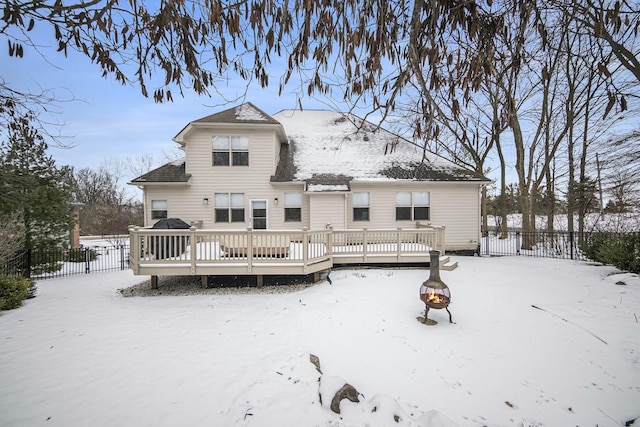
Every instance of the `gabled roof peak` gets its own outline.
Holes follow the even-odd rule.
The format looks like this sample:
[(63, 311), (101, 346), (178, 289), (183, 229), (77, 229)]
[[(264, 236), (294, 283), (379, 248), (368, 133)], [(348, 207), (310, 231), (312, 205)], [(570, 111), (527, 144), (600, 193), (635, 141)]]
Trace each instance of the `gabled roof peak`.
[(250, 102), (245, 103), (211, 115), (195, 120), (191, 123), (233, 124), (280, 124), (275, 119), (260, 109)]
[(284, 139), (284, 132), (280, 123), (271, 116), (260, 109), (250, 102), (248, 102), (220, 112), (194, 120), (187, 124), (173, 139), (176, 142), (182, 144), (185, 136), (195, 127), (238, 126), (252, 127), (262, 125), (279, 127), (278, 134), (280, 139)]

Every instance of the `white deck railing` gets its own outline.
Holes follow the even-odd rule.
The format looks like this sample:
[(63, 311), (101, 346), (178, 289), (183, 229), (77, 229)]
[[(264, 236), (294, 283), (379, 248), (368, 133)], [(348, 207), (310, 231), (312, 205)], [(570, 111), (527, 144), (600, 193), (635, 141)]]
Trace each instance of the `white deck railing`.
[(308, 274), (329, 269), (335, 264), (400, 263), (428, 262), (430, 249), (436, 249), (444, 253), (444, 227), (434, 227), (411, 229), (379, 230), (328, 230), (313, 231), (306, 229), (294, 231), (290, 230), (207, 230), (192, 228), (188, 230), (169, 230), (134, 227), (130, 229), (130, 265), (135, 274), (152, 275), (200, 275), (271, 274)]

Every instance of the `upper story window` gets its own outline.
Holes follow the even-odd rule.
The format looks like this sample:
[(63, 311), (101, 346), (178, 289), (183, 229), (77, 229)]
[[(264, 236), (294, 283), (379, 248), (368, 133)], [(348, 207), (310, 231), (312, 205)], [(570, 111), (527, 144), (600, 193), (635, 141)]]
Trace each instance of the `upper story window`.
[(396, 220), (430, 220), (430, 192), (396, 192)]
[(369, 221), (370, 219), (369, 208), (370, 210), (369, 192), (353, 192), (353, 221)]
[(302, 201), (302, 193), (284, 193), (285, 217), (285, 222), (298, 222), (302, 221), (301, 213)]
[(167, 200), (151, 200), (151, 219), (163, 219), (167, 218), (168, 206)]
[(244, 193), (215, 193), (214, 197), (215, 209), (215, 222), (245, 222)]
[(214, 136), (212, 139), (212, 162), (213, 166), (248, 166), (249, 162), (249, 138), (246, 136)]

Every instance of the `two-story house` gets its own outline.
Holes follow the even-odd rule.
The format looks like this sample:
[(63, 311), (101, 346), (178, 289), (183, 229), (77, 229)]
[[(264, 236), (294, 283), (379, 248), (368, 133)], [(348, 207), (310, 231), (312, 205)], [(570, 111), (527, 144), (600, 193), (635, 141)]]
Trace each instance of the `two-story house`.
[(311, 230), (335, 229), (406, 229), (428, 224), (446, 227), (445, 249), (449, 251), (476, 251), (480, 241), (480, 190), (489, 180), (388, 131), (351, 114), (314, 110), (285, 110), (270, 116), (249, 102), (239, 106), (190, 122), (173, 138), (184, 152), (184, 158), (167, 164), (134, 179), (130, 183), (143, 189), (145, 226), (151, 226), (160, 218), (177, 217), (202, 229), (230, 230), (235, 229), (299, 230), (305, 227)]

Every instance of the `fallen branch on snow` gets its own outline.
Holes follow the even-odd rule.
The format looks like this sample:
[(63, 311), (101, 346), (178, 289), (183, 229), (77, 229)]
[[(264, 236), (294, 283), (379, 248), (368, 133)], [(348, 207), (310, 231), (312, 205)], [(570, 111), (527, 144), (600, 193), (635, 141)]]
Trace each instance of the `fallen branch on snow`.
[(590, 331), (579, 325), (568, 320), (549, 311), (539, 307), (535, 305), (530, 305), (534, 308), (540, 310), (549, 314), (563, 321), (571, 324), (581, 329), (594, 337), (604, 343), (608, 345), (608, 343), (601, 338)]

